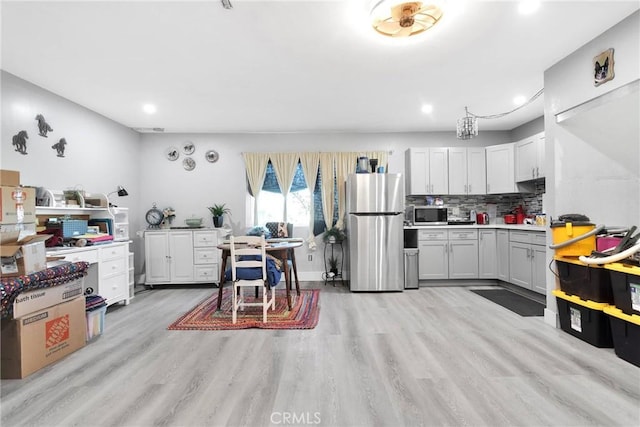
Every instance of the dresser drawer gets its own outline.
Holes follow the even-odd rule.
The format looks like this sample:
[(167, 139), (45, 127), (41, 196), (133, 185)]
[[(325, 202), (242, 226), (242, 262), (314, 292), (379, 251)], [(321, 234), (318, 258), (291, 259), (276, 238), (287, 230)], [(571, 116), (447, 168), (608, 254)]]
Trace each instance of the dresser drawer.
[(194, 264), (209, 264), (216, 263), (220, 259), (220, 255), (218, 252), (217, 248), (200, 248), (196, 247), (198, 248), (194, 248)]
[(210, 283), (219, 281), (219, 270), (217, 265), (196, 265), (194, 272), (195, 277), (195, 281), (200, 282), (205, 282)]
[(218, 245), (217, 233), (209, 231), (193, 231), (194, 241), (194, 246), (199, 247), (214, 247)]
[(124, 245), (120, 244), (120, 245), (106, 247), (100, 248), (100, 257), (101, 261), (106, 261), (119, 258), (125, 258), (125, 256), (128, 256), (128, 248)]
[(114, 275), (126, 273), (128, 274), (126, 267), (126, 261), (123, 257), (122, 259), (118, 259), (100, 262), (100, 277), (105, 278), (110, 277)]
[[(80, 252), (75, 252), (70, 254), (64, 255), (64, 260), (71, 262), (77, 262), (82, 261), (90, 263), (98, 263), (98, 250), (87, 250)], [(50, 255), (55, 256), (55, 252)]]

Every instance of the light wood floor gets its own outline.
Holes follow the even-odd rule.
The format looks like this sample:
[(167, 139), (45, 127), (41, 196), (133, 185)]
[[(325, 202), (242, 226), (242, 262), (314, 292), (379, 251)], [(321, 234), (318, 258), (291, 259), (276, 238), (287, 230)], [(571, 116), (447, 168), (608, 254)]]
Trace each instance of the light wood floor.
[(217, 288), (156, 288), (138, 293), (130, 305), (108, 309), (105, 334), (74, 354), (22, 380), (1, 380), (1, 426), (255, 426), (278, 425), (375, 426), (427, 425), (438, 426), (640, 426), (640, 369), (617, 357), (612, 349), (599, 349), (543, 323), (542, 317), (521, 317), (461, 287), (433, 287), (396, 293), (351, 293), (346, 289), (305, 282), (304, 287), (321, 288), (319, 324), (312, 330), (168, 331), (166, 326)]

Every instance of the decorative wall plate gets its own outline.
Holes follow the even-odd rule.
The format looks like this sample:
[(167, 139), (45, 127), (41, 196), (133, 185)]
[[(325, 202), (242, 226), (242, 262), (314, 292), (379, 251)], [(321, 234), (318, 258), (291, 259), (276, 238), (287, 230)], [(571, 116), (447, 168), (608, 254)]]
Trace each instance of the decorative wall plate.
[(165, 152), (165, 154), (168, 160), (173, 161), (177, 160), (179, 158), (180, 154), (177, 148), (172, 146), (173, 147), (169, 147)]
[(192, 171), (195, 168), (196, 164), (195, 160), (193, 158), (189, 157), (188, 157), (183, 160), (183, 165), (184, 169), (188, 171)]
[(219, 153), (214, 150), (208, 150), (205, 155), (207, 161), (213, 163), (217, 162), (219, 158)]
[(182, 148), (184, 154), (186, 155), (190, 155), (194, 153), (195, 149), (195, 147), (194, 143), (190, 141), (185, 141)]

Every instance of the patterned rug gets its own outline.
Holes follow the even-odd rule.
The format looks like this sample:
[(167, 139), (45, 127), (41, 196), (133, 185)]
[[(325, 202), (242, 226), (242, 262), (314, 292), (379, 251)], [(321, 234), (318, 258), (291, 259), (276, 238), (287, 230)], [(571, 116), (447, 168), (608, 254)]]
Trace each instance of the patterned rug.
[[(231, 288), (224, 288), (223, 293), (223, 298), (220, 311), (216, 311), (218, 295), (217, 290), (171, 324), (167, 329), (172, 330), (231, 330), (252, 328), (275, 329), (312, 329), (317, 325), (319, 314), (318, 302), (320, 290), (300, 290), (300, 297), (292, 290), (292, 309), (288, 311), (285, 290), (276, 290), (275, 310), (269, 310), (267, 314), (267, 323), (262, 323), (262, 307), (245, 307), (244, 312), (238, 311), (237, 324), (232, 324), (231, 295)], [(255, 293), (245, 291), (245, 297), (248, 303), (254, 300)]]

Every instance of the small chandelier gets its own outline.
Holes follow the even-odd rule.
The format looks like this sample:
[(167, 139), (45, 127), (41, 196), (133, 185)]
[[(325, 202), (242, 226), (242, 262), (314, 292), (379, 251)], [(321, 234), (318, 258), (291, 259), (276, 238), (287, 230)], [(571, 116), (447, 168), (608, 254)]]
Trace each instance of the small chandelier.
[(465, 111), (466, 115), (462, 118), (457, 120), (456, 133), (458, 139), (467, 140), (472, 138), (478, 135), (478, 127), (477, 118), (469, 114), (467, 107), (465, 107)]
[(384, 0), (374, 0), (374, 4), (370, 12), (373, 28), (379, 33), (386, 36), (402, 38), (419, 34), (431, 28), (439, 22), (443, 14), (442, 8), (440, 6), (441, 0), (428, 0), (428, 4), (420, 1)]
[(478, 118), (485, 119), (496, 119), (501, 118), (518, 110), (530, 104), (543, 94), (544, 87), (537, 92), (528, 100), (520, 105), (509, 111), (497, 114), (489, 115), (480, 115), (469, 112), (467, 107), (465, 105), (465, 117), (457, 120), (456, 133), (458, 139), (468, 140), (478, 135), (478, 129), (477, 120)]

